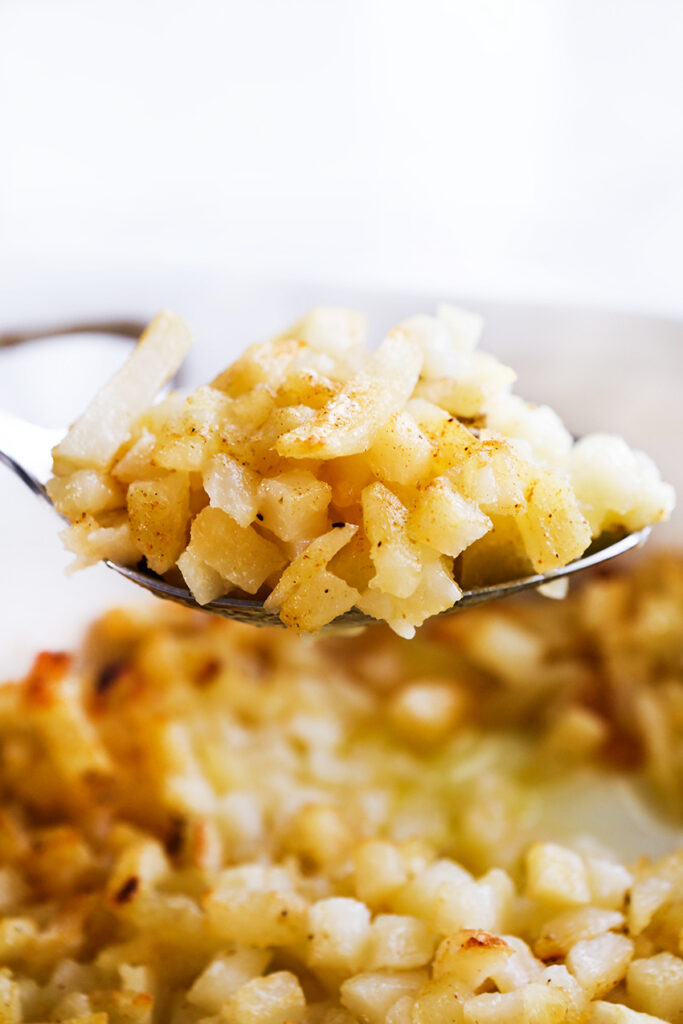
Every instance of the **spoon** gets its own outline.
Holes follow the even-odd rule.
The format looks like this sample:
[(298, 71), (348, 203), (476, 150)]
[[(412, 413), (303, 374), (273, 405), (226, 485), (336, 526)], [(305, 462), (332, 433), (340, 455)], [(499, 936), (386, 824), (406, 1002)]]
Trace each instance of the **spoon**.
[[(9, 467), (33, 493), (53, 507), (45, 488), (51, 469), (51, 448), (66, 434), (65, 430), (40, 427), (15, 416), (0, 411), (0, 461)], [(643, 544), (650, 534), (650, 526), (624, 536), (604, 535), (596, 540), (582, 557), (562, 567), (543, 574), (535, 574), (520, 579), (464, 591), (460, 600), (451, 608), (439, 614), (446, 615), (467, 607), (494, 600), (543, 585), (597, 565)], [(199, 606), (188, 589), (172, 584), (145, 567), (128, 567), (105, 561), (107, 566), (160, 598), (171, 600), (194, 609), (207, 611), (220, 616), (256, 625), (283, 625), (278, 615), (265, 609), (262, 603), (252, 598), (223, 597), (203, 606)], [(377, 623), (373, 619), (355, 608), (335, 620), (332, 626), (354, 627)]]

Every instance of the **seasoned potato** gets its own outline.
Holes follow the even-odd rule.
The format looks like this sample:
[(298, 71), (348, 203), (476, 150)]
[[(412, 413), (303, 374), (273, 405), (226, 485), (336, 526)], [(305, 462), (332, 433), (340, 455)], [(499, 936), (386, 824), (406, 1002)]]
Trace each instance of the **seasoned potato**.
[(132, 535), (138, 547), (147, 560), (149, 567), (161, 574), (175, 565), (187, 542), (189, 515), (189, 479), (186, 473), (177, 473), (171, 476), (150, 481), (137, 481), (129, 485), (127, 496), (127, 506)]
[(255, 593), (270, 575), (283, 567), (285, 560), (280, 550), (270, 541), (259, 535), (253, 527), (242, 527), (226, 513), (219, 509), (209, 507), (202, 510), (192, 523), (191, 542), (194, 553), (228, 582), (236, 587), (249, 593)]
[[(173, 392), (153, 405), (154, 392), (176, 367), (190, 339), (182, 322), (165, 313), (152, 324), (126, 367), (103, 390), (57, 449), (48, 493), (73, 525), (67, 540), (82, 566), (102, 557), (134, 563), (142, 555), (160, 573), (180, 571), (198, 603), (204, 604), (233, 589), (272, 592), (268, 606), (291, 628), (311, 633), (355, 606), (409, 638), (425, 619), (450, 608), (467, 589), (555, 569), (579, 557), (602, 530), (635, 529), (668, 516), (674, 496), (645, 455), (632, 451), (620, 440), (597, 434), (576, 443), (554, 412), (545, 406), (533, 407), (511, 392), (515, 372), (477, 348), (482, 318), (451, 306), (440, 306), (436, 316), (417, 315), (392, 328), (374, 353), (365, 347), (367, 324), (362, 314), (336, 308), (316, 308), (271, 340), (254, 345), (212, 382), (186, 395)], [(566, 591), (557, 584), (542, 593), (560, 599)], [(329, 530), (355, 529), (330, 541)]]

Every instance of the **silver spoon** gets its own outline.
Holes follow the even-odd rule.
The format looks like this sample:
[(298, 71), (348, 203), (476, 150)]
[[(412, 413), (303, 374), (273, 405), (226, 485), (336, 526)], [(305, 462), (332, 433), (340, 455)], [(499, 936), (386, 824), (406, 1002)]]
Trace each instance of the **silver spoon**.
[[(0, 461), (6, 465), (37, 495), (53, 507), (44, 487), (51, 470), (51, 448), (66, 434), (65, 430), (40, 427), (17, 417), (0, 411)], [(643, 544), (650, 534), (650, 526), (618, 538), (605, 535), (595, 541), (584, 556), (565, 566), (544, 574), (536, 574), (512, 581), (464, 591), (461, 600), (441, 615), (451, 614), (459, 609), (494, 600), (540, 586), (607, 561)], [(221, 616), (256, 625), (283, 625), (277, 614), (265, 610), (261, 602), (251, 598), (224, 597), (203, 606), (198, 605), (188, 588), (173, 585), (146, 568), (121, 566), (106, 560), (107, 566), (161, 598), (171, 600), (191, 608), (204, 610)], [(335, 620), (333, 625), (349, 627), (373, 624), (375, 620), (355, 608)]]

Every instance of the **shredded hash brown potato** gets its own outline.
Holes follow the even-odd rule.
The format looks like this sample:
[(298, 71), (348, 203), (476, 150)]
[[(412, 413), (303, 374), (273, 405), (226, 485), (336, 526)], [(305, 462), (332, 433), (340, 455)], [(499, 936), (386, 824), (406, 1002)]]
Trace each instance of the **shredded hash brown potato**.
[(539, 794), (582, 770), (608, 776), (615, 766), (646, 783), (671, 813), (683, 813), (683, 557), (658, 558), (629, 575), (599, 578), (560, 603), (531, 599), (469, 611), (427, 626), (410, 645), (381, 627), (349, 641), (334, 637), (306, 645), (285, 630), (258, 630), (172, 607), (108, 614), (93, 627), (79, 654), (42, 653), (22, 682), (0, 688), (0, 1021), (123, 1024), (628, 1024), (680, 1020), (683, 1006), (683, 850), (652, 863), (643, 857), (627, 864), (615, 852), (567, 826), (561, 836), (537, 814)]
[(151, 401), (159, 386), (173, 375), (189, 344), (189, 331), (179, 318), (163, 313), (149, 327), (131, 358), (54, 450), (54, 474), (47, 491), (59, 511), (72, 523), (64, 539), (80, 567), (104, 559), (132, 565), (144, 557), (150, 570), (182, 579), (202, 606), (228, 593), (258, 595), (293, 630), (314, 632), (355, 606), (408, 639), (425, 619), (454, 605), (466, 588), (556, 569), (578, 558), (603, 531), (634, 530), (667, 517), (673, 505), (673, 489), (662, 482), (652, 460), (615, 437), (594, 434), (576, 443), (550, 408), (530, 406), (511, 392), (515, 373), (476, 347), (482, 324), (475, 315), (444, 305), (435, 316), (416, 316), (395, 327), (374, 354), (365, 347), (366, 323), (362, 315), (341, 309), (317, 308), (274, 340), (254, 345), (211, 383), (185, 397), (175, 392), (153, 407)]

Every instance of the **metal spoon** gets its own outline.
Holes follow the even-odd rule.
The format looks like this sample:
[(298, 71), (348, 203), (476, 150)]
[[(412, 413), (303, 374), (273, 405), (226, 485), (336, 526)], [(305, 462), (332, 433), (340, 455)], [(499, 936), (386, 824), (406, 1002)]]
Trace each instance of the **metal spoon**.
[[(40, 427), (7, 413), (0, 412), (0, 462), (6, 464), (36, 495), (53, 506), (44, 488), (51, 469), (51, 449), (67, 431)], [(542, 585), (607, 561), (644, 543), (650, 534), (650, 527), (618, 538), (606, 536), (597, 539), (583, 557), (559, 569), (507, 582), (465, 591), (460, 601), (442, 614), (449, 614), (463, 608), (490, 601)], [(276, 613), (266, 611), (259, 600), (227, 596), (200, 607), (188, 589), (170, 583), (146, 568), (123, 566), (107, 561), (107, 566), (159, 597), (196, 609), (201, 609), (221, 616), (256, 625), (283, 625)], [(333, 626), (359, 626), (373, 624), (375, 620), (355, 608), (334, 621)]]

